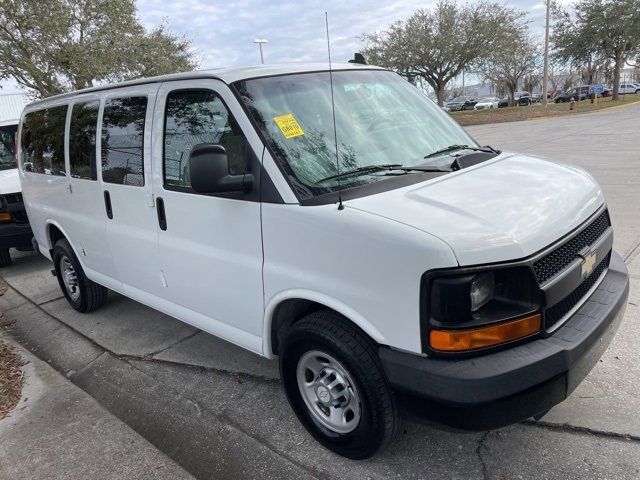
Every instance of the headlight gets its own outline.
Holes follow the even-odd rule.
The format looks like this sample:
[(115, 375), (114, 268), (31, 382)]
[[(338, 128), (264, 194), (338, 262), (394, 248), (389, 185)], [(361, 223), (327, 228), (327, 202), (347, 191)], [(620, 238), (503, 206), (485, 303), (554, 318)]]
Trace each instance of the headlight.
[(495, 277), (493, 272), (477, 275), (472, 281), (470, 291), (471, 311), (475, 312), (485, 305), (493, 298), (495, 289)]
[[(444, 351), (431, 343), (435, 339), (456, 339), (454, 343), (461, 348), (446, 348), (446, 352), (464, 350), (459, 339), (468, 336), (458, 334), (475, 330), (472, 341), (467, 342), (468, 350), (487, 347), (493, 345), (488, 339), (478, 340), (479, 336), (501, 338), (503, 343), (514, 339), (512, 335), (495, 336), (493, 331), (486, 328), (520, 320), (538, 313), (541, 305), (541, 292), (532, 270), (529, 266), (507, 266), (462, 268), (429, 272), (423, 276), (421, 298), (421, 318), (423, 347), (426, 352)], [(515, 327), (519, 323), (513, 323), (508, 330), (512, 332), (522, 332), (530, 330)], [(530, 327), (539, 329), (533, 320), (526, 323)], [(431, 331), (447, 332), (447, 334), (430, 335)]]

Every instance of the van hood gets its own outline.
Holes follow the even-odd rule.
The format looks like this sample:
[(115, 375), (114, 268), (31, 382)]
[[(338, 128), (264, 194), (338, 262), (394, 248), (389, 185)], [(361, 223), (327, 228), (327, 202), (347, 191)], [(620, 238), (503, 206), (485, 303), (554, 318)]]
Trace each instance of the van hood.
[(460, 265), (472, 265), (520, 259), (538, 252), (579, 226), (604, 203), (604, 197), (596, 181), (587, 173), (579, 168), (554, 163), (532, 156), (503, 153), (490, 161), (418, 184), (348, 201), (344, 205), (408, 225), (440, 238), (451, 247)]
[(0, 170), (0, 194), (5, 194), (21, 192), (21, 186), (20, 182), (17, 168), (11, 168), (13, 169)]

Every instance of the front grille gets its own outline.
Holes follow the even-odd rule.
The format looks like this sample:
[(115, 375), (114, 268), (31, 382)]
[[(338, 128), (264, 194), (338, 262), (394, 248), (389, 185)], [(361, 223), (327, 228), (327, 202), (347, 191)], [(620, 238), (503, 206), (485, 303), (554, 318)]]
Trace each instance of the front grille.
[(549, 330), (563, 318), (587, 293), (595, 284), (609, 264), (611, 255), (610, 251), (605, 258), (596, 266), (592, 272), (581, 284), (562, 300), (551, 307), (544, 312), (544, 326), (545, 330)]
[(543, 284), (564, 269), (579, 256), (579, 252), (586, 247), (594, 244), (611, 225), (610, 218), (607, 210), (605, 210), (585, 228), (575, 236), (557, 248), (534, 263), (533, 268), (539, 284)]

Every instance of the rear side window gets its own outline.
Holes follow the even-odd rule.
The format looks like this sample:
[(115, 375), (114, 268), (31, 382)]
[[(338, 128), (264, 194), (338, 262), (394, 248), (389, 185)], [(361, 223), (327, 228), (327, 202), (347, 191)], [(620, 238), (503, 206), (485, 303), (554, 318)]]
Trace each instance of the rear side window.
[(32, 172), (55, 175), (65, 176), (64, 143), (64, 137), (67, 109), (67, 105), (28, 113), (25, 116), (22, 128), (21, 146), (23, 170)]
[(172, 91), (167, 97), (164, 144), (164, 182), (167, 187), (175, 187), (187, 189), (191, 188), (188, 164), (190, 153), (194, 146), (203, 143), (211, 143), (223, 146), (227, 154), (230, 174), (242, 174), (245, 170), (245, 161), (244, 157), (246, 146), (245, 138), (233, 117), (217, 94), (209, 90)]
[(69, 149), (70, 175), (75, 178), (97, 180), (96, 161), (96, 143), (97, 125), (99, 106), (99, 101), (90, 101), (92, 102), (80, 103), (73, 105), (72, 110), (69, 137)]
[(16, 167), (15, 148), (15, 144), (17, 129), (17, 125), (9, 125), (7, 126), (0, 127), (0, 170), (12, 169)]
[(127, 97), (107, 100), (105, 104), (102, 123), (101, 138), (102, 143), (101, 148), (102, 177), (104, 182), (136, 186), (144, 186), (143, 150), (145, 119), (147, 104), (147, 97)]

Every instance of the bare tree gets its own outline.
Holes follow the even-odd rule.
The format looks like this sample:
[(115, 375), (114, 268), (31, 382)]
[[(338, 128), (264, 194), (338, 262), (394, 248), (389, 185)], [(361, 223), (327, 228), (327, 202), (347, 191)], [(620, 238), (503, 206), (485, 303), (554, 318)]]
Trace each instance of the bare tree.
[(421, 77), (435, 90), (439, 105), (443, 104), (447, 84), (467, 69), (481, 57), (493, 49), (495, 44), (499, 42), (504, 26), (521, 19), (524, 15), (500, 4), (483, 1), (479, 3), (459, 6), (452, 0), (441, 0), (431, 9), (418, 10), (406, 20), (395, 22), (382, 32), (360, 35), (363, 46), (363, 52), (368, 59), (372, 63), (390, 68), (407, 77)]
[(515, 104), (515, 93), (521, 80), (528, 75), (532, 74), (539, 68), (540, 56), (540, 48), (532, 39), (529, 34), (528, 25), (514, 21), (510, 26), (505, 28), (501, 36), (501, 41), (496, 44), (486, 57), (481, 59), (478, 63), (478, 69), (487, 80), (502, 84), (508, 93), (510, 107)]

